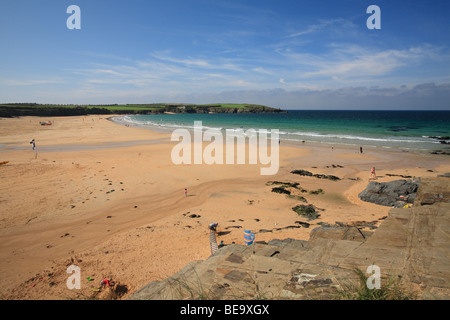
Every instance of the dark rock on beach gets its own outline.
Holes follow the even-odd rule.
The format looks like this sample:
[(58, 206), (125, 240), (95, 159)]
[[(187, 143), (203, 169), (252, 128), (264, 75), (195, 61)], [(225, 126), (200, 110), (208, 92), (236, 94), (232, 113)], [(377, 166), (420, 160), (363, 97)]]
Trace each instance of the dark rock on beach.
[(446, 155), (450, 155), (450, 150), (434, 150), (436, 151), (432, 151), (431, 154)]
[(358, 195), (361, 200), (385, 206), (403, 207), (407, 203), (413, 204), (419, 184), (418, 179), (413, 179), (411, 180), (397, 180), (389, 182), (384, 182), (382, 183), (371, 181), (366, 188)]
[(279, 185), (284, 188), (293, 188), (300, 189), (299, 184), (299, 183), (284, 182), (278, 181), (269, 181), (265, 184), (269, 186), (272, 185)]
[[(450, 144), (450, 136), (429, 136), (428, 138), (436, 140), (441, 144), (445, 144), (446, 145)], [(450, 153), (446, 153), (444, 154), (448, 154)], [(439, 151), (441, 150), (436, 150)]]
[(275, 187), (274, 189), (273, 187), (271, 191), (273, 192), (282, 194), (286, 194), (290, 195), (291, 193), (290, 191), (285, 189), (281, 187)]
[(306, 222), (299, 221), (295, 221), (296, 224), (300, 224), (301, 226), (305, 228), (309, 228), (310, 226), (310, 224)]
[(319, 218), (320, 214), (318, 214), (316, 209), (313, 205), (309, 204), (311, 205), (297, 205), (291, 209), (299, 215), (308, 218), (308, 221), (313, 220)]
[(429, 136), (429, 138), (443, 141), (448, 140), (450, 140), (450, 136)]
[(309, 171), (300, 169), (301, 170), (295, 170), (291, 171), (291, 173), (300, 175), (305, 176), (310, 176), (314, 175), (310, 172)]
[(313, 176), (317, 178), (323, 179), (334, 180), (332, 181), (340, 180), (340, 178), (336, 176), (332, 175), (318, 174), (314, 174), (306, 170), (302, 170), (302, 169), (300, 170), (295, 170), (291, 171), (291, 173), (300, 175), (305, 176)]

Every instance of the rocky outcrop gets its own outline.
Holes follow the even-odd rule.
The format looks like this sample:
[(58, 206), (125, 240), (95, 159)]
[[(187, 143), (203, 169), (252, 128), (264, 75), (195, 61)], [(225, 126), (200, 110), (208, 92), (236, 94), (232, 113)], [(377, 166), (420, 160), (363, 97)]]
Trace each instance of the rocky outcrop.
[(371, 181), (366, 188), (358, 195), (361, 200), (385, 206), (402, 207), (406, 204), (413, 204), (419, 185), (419, 179), (411, 179), (409, 180), (395, 180), (395, 181), (379, 183), (380, 182)]
[[(380, 225), (376, 231), (365, 231), (361, 228), (340, 223), (333, 225), (326, 225), (313, 229), (308, 241), (292, 239), (275, 239), (265, 243), (257, 243), (250, 246), (236, 244), (225, 246), (204, 261), (194, 261), (171, 277), (162, 281), (154, 281), (144, 286), (132, 295), (129, 299), (197, 299), (201, 298), (218, 299), (333, 299), (346, 283), (357, 278), (354, 272), (355, 267), (365, 273), (369, 265), (376, 264), (380, 269), (382, 282), (387, 278), (394, 276), (419, 288), (419, 299), (450, 299), (450, 244), (449, 239), (450, 227), (449, 178), (437, 178), (423, 179), (420, 185), (417, 198), (413, 207), (391, 209), (388, 216)], [(430, 195), (442, 194), (442, 197), (430, 197), (436, 200), (429, 204)]]
[(450, 149), (445, 149), (447, 150), (435, 150), (430, 152), (431, 154), (444, 155), (450, 155)]
[(319, 212), (318, 214), (317, 208), (313, 205), (309, 204), (310, 205), (298, 205), (292, 208), (292, 210), (298, 214), (300, 216), (302, 216), (308, 219), (308, 221), (318, 219), (320, 216)]

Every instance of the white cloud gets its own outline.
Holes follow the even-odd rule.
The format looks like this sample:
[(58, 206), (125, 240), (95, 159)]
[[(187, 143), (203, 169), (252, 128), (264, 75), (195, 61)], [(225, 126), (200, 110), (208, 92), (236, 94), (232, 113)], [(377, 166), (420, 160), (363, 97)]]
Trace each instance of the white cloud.
[(273, 74), (273, 72), (265, 69), (266, 68), (261, 67), (258, 67), (251, 69), (256, 72), (264, 74), (271, 75)]
[(159, 60), (165, 61), (177, 64), (179, 64), (187, 66), (193, 66), (197, 67), (210, 68), (212, 67), (207, 61), (198, 59), (191, 59), (193, 58), (185, 59), (178, 59), (171, 57), (158, 55), (154, 54), (153, 57)]
[(288, 38), (297, 37), (317, 32), (325, 29), (329, 27), (338, 24), (348, 23), (343, 19), (331, 19), (329, 20), (320, 20), (318, 24), (314, 24), (307, 27), (303, 30), (290, 34), (287, 36)]
[(219, 69), (231, 71), (243, 72), (243, 68), (229, 59), (218, 58), (210, 60), (189, 57), (183, 59), (175, 58), (171, 56), (160, 54), (150, 54), (155, 59), (173, 65), (180, 65), (184, 67), (190, 68), (207, 69)]
[(66, 82), (61, 79), (32, 79), (26, 78), (24, 79), (4, 79), (0, 80), (1, 84), (7, 86), (34, 86), (39, 85), (56, 84)]
[[(438, 57), (442, 58), (437, 49), (432, 47), (424, 46), (413, 47), (408, 49), (372, 50), (355, 45), (337, 44), (333, 44), (328, 52), (322, 54), (298, 53), (291, 50), (279, 50), (278, 53), (286, 59), (286, 65), (290, 65), (290, 69), (286, 69), (282, 75), (302, 82), (309, 81), (314, 82), (320, 80), (324, 86), (333, 86), (334, 81), (343, 81), (349, 84), (362, 81), (366, 82), (381, 83), (397, 76), (400, 71), (410, 73), (414, 71), (413, 67), (429, 63)], [(415, 74), (415, 80), (419, 81), (422, 74)]]

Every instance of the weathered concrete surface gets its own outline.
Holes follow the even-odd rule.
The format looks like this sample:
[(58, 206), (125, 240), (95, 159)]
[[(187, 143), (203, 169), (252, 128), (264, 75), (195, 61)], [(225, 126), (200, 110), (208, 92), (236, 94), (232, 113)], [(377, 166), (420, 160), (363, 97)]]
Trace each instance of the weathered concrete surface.
[(380, 267), (382, 279), (392, 276), (401, 277), (402, 281), (413, 285), (419, 289), (419, 299), (450, 299), (450, 205), (449, 201), (450, 179), (445, 177), (421, 180), (415, 204), (412, 208), (393, 208), (375, 232), (366, 232), (356, 227), (342, 226), (338, 225), (316, 228), (311, 233), (309, 241), (291, 239), (273, 240), (266, 244), (256, 244), (251, 246), (233, 245), (223, 247), (205, 261), (195, 261), (173, 276), (160, 282), (153, 282), (145, 286), (132, 295), (129, 299), (256, 299), (260, 298), (277, 299), (335, 299), (338, 289), (356, 277), (354, 270), (355, 266), (365, 273), (368, 266), (374, 264)]
[(422, 178), (420, 183), (423, 187), (419, 188), (417, 192), (415, 202), (414, 200), (414, 205), (428, 205), (432, 204), (436, 202), (443, 202), (450, 203), (450, 174), (445, 174), (447, 175), (438, 176), (438, 178)]

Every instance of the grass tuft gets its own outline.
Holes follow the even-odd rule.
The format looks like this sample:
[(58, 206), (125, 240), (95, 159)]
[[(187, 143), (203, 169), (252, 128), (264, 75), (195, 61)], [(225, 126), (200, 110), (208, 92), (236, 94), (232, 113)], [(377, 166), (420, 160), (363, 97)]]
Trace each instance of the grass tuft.
[(357, 283), (351, 282), (341, 285), (342, 289), (339, 289), (336, 299), (341, 300), (413, 300), (417, 298), (415, 293), (407, 289), (402, 282), (401, 277), (392, 275), (382, 281), (381, 282), (380, 288), (369, 289), (367, 283), (368, 277), (364, 272), (357, 268), (353, 270), (357, 277)]

